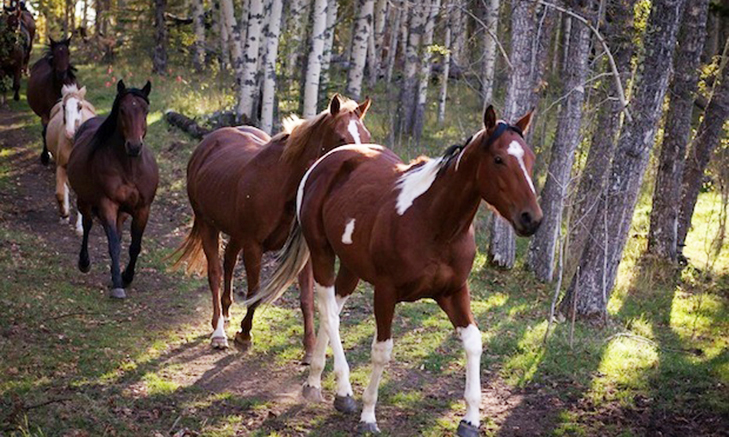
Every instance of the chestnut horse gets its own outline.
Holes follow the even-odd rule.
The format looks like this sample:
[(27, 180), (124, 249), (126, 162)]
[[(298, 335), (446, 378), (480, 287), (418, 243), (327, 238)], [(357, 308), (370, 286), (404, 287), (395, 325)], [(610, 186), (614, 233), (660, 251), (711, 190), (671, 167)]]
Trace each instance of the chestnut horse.
[[(151, 204), (155, 196), (159, 178), (157, 163), (151, 152), (144, 142), (147, 131), (147, 120), (151, 84), (148, 80), (143, 89), (129, 88), (120, 80), (117, 85), (117, 94), (108, 118), (95, 117), (82, 124), (76, 133), (74, 146), (67, 165), (68, 176), (71, 187), (77, 195), (77, 206), (83, 217), (83, 237), (78, 266), (82, 272), (89, 272), (88, 238), (93, 222), (93, 214), (99, 218), (107, 236), (111, 263), (112, 289), (109, 296), (122, 299), (126, 297), (124, 287), (131, 283), (134, 277), (137, 258), (141, 250), (141, 241), (149, 216)], [(129, 250), (129, 262), (124, 272), (120, 272), (120, 256), (122, 227), (127, 216), (132, 217), (131, 232), (132, 241)]]
[(12, 7), (4, 7), (5, 14), (1, 28), (0, 35), (0, 79), (7, 76), (13, 78), (13, 97), (17, 102), (20, 98), (19, 92), (20, 88), (22, 72), (24, 68), (24, 62), (32, 46), (32, 39), (24, 23), (24, 18), (23, 11), (19, 5)]
[[(228, 346), (224, 323), (229, 317), (229, 309), (232, 303), (232, 278), (238, 255), (242, 251), (248, 286), (248, 298), (253, 297), (258, 289), (262, 254), (283, 247), (293, 223), (296, 189), (307, 168), (322, 154), (340, 145), (370, 140), (370, 134), (361, 121), (370, 105), (369, 98), (361, 104), (334, 95), (328, 109), (307, 121), (296, 119), (285, 121), (285, 131), (271, 138), (264, 132), (252, 127), (228, 128), (219, 129), (205, 137), (190, 158), (187, 171), (187, 189), (194, 216), (193, 227), (178, 251), (182, 253), (175, 266), (187, 263), (187, 272), (203, 272), (207, 269), (213, 309), (211, 345), (216, 348), (224, 348)], [(314, 342), (313, 295), (310, 268), (300, 274), (301, 305), (305, 323), (304, 343), (306, 352), (303, 362), (308, 362)], [(252, 322), (257, 303), (248, 308), (235, 339), (238, 345), (244, 348), (250, 346)], [(221, 272), (219, 248), (219, 236), (221, 232), (230, 236), (224, 255), (224, 291), (221, 299), (220, 292)]]
[[(374, 308), (377, 330), (372, 346), (372, 377), (364, 394), (360, 428), (366, 432), (378, 432), (374, 411), (380, 378), (392, 351), (391, 326), (396, 303), (427, 298), (434, 299), (447, 315), (461, 338), (467, 355), (465, 396), (467, 411), (458, 428), (458, 436), (478, 436), (479, 426), (481, 337), (470, 308), (470, 295), (467, 282), (476, 251), (472, 222), (482, 198), (512, 224), (520, 236), (532, 235), (539, 227), (542, 217), (530, 176), (535, 156), (522, 137), (532, 117), (530, 112), (513, 126), (498, 120), (491, 105), (484, 114), (485, 126), (462, 146), (451, 147), (440, 159), (420, 160), (406, 166), (392, 151), (376, 145), (345, 146), (331, 151), (311, 167), (299, 185), (297, 203), (299, 228), (294, 229), (282, 255), (281, 262), (271, 279), (254, 300), (270, 303), (283, 293), (309, 258), (312, 265), (321, 323), (304, 396), (310, 400), (321, 400), (321, 374), (324, 367), (327, 343), (331, 339), (337, 383), (334, 406), (340, 411), (354, 412), (356, 408), (349, 379), (349, 371), (339, 335), (339, 315), (345, 302), (361, 278), (374, 285)], [(335, 257), (341, 262), (335, 277)]]
[[(50, 119), (46, 133), (46, 143), (51, 154), (53, 155), (56, 167), (56, 198), (58, 205), (61, 223), (68, 223), (70, 217), (68, 180), (67, 173), (67, 164), (73, 147), (75, 134), (82, 123), (96, 116), (96, 111), (93, 105), (85, 99), (86, 87), (80, 89), (74, 84), (64, 86), (62, 90), (62, 99), (51, 110)], [(76, 231), (79, 236), (83, 233), (81, 214), (79, 214), (76, 223)]]
[(31, 67), (30, 76), (28, 82), (27, 96), (29, 107), (40, 117), (43, 128), (43, 151), (40, 159), (45, 166), (49, 161), (49, 155), (45, 141), (45, 135), (50, 116), (50, 111), (61, 97), (61, 90), (64, 85), (76, 84), (75, 69), (71, 64), (69, 48), (71, 37), (57, 42), (51, 38), (48, 52)]

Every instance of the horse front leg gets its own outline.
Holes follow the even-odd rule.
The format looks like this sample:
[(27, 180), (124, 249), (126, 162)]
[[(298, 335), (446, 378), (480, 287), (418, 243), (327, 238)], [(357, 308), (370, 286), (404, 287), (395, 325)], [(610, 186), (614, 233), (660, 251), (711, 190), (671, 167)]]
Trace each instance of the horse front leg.
[(68, 223), (70, 214), (69, 199), (69, 191), (67, 181), (66, 170), (60, 166), (56, 166), (56, 199), (58, 204), (60, 220), (62, 224)]
[[(255, 296), (258, 290), (259, 284), (262, 254), (262, 247), (256, 243), (244, 245), (243, 252), (243, 258), (247, 281), (248, 291), (246, 298), (250, 299)], [(248, 307), (244, 318), (241, 323), (241, 331), (236, 334), (235, 339), (235, 343), (243, 350), (247, 350), (251, 344), (251, 337), (250, 332), (252, 328), (252, 323), (255, 311), (260, 302), (255, 302)]]
[(90, 270), (90, 261), (88, 251), (88, 237), (93, 224), (93, 219), (90, 207), (87, 205), (78, 202), (77, 206), (82, 223), (82, 243), (78, 263), (78, 267), (81, 272), (86, 273)]
[(22, 67), (20, 67), (15, 69), (13, 83), (14, 97), (13, 97), (15, 101), (19, 101), (20, 99), (19, 92), (21, 84), (21, 79)]
[(223, 283), (224, 281), (223, 293), (221, 297), (222, 311), (225, 323), (230, 320), (230, 307), (233, 301), (233, 276), (235, 267), (237, 263), (238, 256), (242, 248), (240, 242), (231, 237), (225, 249), (223, 267)]
[[(148, 221), (150, 208), (148, 206), (135, 212), (132, 218), (131, 231), (131, 242), (129, 250), (129, 262), (122, 275), (123, 283), (125, 287), (132, 283), (135, 275), (135, 268), (138, 257), (141, 251), (141, 244), (143, 235)], [(118, 229), (118, 235), (121, 235), (121, 229)]]
[(468, 288), (465, 286), (455, 294), (437, 300), (438, 304), (446, 313), (461, 339), (466, 355), (466, 381), (464, 395), (466, 406), (466, 412), (457, 429), (457, 435), (461, 437), (479, 437), (481, 391), (480, 376), (480, 362), (482, 351), (482, 343), (481, 334), (474, 321), (470, 306), (470, 294)]
[(123, 281), (120, 268), (120, 259), (121, 245), (117, 225), (118, 207), (109, 201), (105, 201), (100, 207), (100, 217), (107, 237), (109, 254), (111, 259), (111, 263), (110, 268), (112, 280), (112, 288), (110, 292), (110, 297), (118, 299), (122, 299), (126, 298)]
[(302, 312), (304, 324), (304, 337), (303, 341), (305, 353), (301, 364), (309, 365), (311, 362), (316, 340), (315, 334), (314, 317), (314, 303), (313, 276), (311, 264), (309, 261), (304, 268), (299, 274), (298, 281), (300, 292), (300, 307)]
[(42, 120), (42, 132), (43, 150), (41, 154), (41, 163), (45, 166), (49, 165), (50, 159), (50, 155), (48, 150), (46, 141), (47, 125), (47, 121)]

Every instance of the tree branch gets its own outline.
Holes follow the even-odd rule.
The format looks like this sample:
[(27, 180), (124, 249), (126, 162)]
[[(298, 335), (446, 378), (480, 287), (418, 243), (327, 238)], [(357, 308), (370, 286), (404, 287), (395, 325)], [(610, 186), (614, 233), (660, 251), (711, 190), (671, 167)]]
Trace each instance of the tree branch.
[(459, 6), (459, 9), (469, 15), (484, 28), (487, 33), (493, 38), (497, 45), (510, 70), (513, 70), (513, 66), (504, 48), (494, 33), (488, 27), (483, 21), (466, 8), (462, 6)]

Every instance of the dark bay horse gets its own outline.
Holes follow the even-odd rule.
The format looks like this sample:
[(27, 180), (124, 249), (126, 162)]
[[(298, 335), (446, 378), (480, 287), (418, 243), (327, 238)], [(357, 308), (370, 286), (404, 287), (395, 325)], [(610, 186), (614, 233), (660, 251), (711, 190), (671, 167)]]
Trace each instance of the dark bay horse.
[(43, 151), (40, 159), (45, 166), (49, 161), (49, 155), (45, 141), (46, 128), (50, 118), (50, 112), (53, 107), (62, 96), (61, 91), (64, 85), (77, 84), (74, 68), (70, 61), (70, 48), (71, 37), (59, 41), (54, 41), (51, 37), (49, 49), (46, 54), (31, 67), (27, 93), (28, 104), (35, 113), (40, 117), (43, 128)]
[(21, 98), (19, 94), (22, 72), (25, 65), (25, 60), (32, 46), (32, 38), (24, 24), (24, 12), (19, 5), (9, 8), (4, 6), (4, 12), (3, 21), (0, 32), (0, 78), (5, 77), (12, 77), (13, 85), (13, 99), (17, 101)]
[[(157, 163), (151, 152), (144, 142), (147, 131), (148, 98), (151, 88), (149, 80), (142, 89), (127, 88), (121, 80), (117, 83), (117, 94), (110, 114), (106, 117), (95, 117), (82, 124), (76, 133), (74, 145), (67, 166), (67, 174), (71, 187), (77, 195), (78, 209), (83, 217), (83, 237), (78, 266), (82, 272), (89, 272), (88, 238), (95, 216), (99, 218), (107, 236), (111, 263), (112, 288), (110, 295), (114, 298), (126, 298), (124, 287), (131, 283), (134, 277), (137, 258), (141, 250), (141, 241), (149, 216), (151, 204), (155, 196), (159, 179)], [(120, 273), (120, 258), (122, 227), (127, 216), (132, 217), (129, 262), (124, 272)]]
[[(291, 119), (285, 122), (285, 131), (271, 138), (264, 132), (252, 127), (230, 128), (219, 129), (205, 137), (190, 158), (187, 171), (187, 189), (194, 216), (193, 228), (178, 251), (182, 253), (175, 266), (187, 263), (188, 272), (207, 272), (213, 303), (212, 326), (214, 330), (211, 340), (212, 347), (223, 348), (228, 345), (224, 327), (232, 301), (232, 277), (238, 255), (242, 250), (247, 279), (248, 297), (254, 296), (258, 288), (262, 256), (264, 252), (280, 249), (286, 241), (294, 219), (294, 205), (298, 183), (308, 167), (324, 153), (342, 144), (368, 142), (371, 136), (362, 122), (370, 103), (369, 98), (361, 104), (334, 95), (328, 109), (308, 120)], [(301, 304), (305, 322), (304, 342), (306, 351), (304, 362), (308, 362), (314, 341), (313, 306), (313, 292), (310, 268), (300, 274)], [(250, 306), (234, 340), (243, 348), (250, 346), (250, 332), (256, 304)], [(224, 268), (221, 272), (219, 248), (219, 236), (221, 232), (230, 236), (224, 255)], [(224, 294), (220, 296), (221, 273), (224, 276)]]
[(36, 26), (34, 18), (31, 12), (27, 8), (24, 2), (20, 2), (20, 9), (22, 10), (21, 21), (21, 27), (23, 31), (27, 33), (27, 49), (25, 53), (25, 57), (23, 63), (23, 68), (27, 73), (27, 70), (31, 53), (34, 39), (36, 31)]
[[(372, 377), (363, 397), (364, 404), (360, 425), (362, 431), (377, 432), (375, 406), (380, 378), (392, 351), (391, 326), (396, 303), (433, 298), (447, 315), (461, 338), (467, 356), (465, 398), (467, 411), (458, 428), (458, 436), (478, 436), (479, 426), (481, 337), (470, 308), (470, 294), (467, 282), (476, 251), (472, 222), (482, 199), (512, 224), (520, 236), (532, 235), (539, 227), (542, 217), (530, 176), (535, 156), (522, 137), (531, 119), (531, 112), (512, 125), (497, 120), (493, 108), (489, 105), (484, 116), (485, 126), (462, 146), (451, 147), (441, 158), (430, 160), (420, 159), (408, 166), (389, 150), (377, 145), (344, 146), (331, 151), (311, 167), (299, 185), (297, 203), (299, 229), (295, 228), (286, 244), (280, 263), (271, 279), (254, 299), (259, 302), (271, 302), (283, 293), (309, 259), (312, 265), (321, 322), (304, 396), (310, 400), (321, 400), (321, 374), (324, 367), (327, 343), (331, 340), (337, 382), (335, 407), (341, 411), (354, 412), (356, 408), (349, 379), (349, 370), (339, 335), (339, 315), (345, 302), (361, 278), (374, 285), (374, 308), (377, 330), (372, 346)], [(340, 261), (339, 272), (335, 275), (335, 257)]]

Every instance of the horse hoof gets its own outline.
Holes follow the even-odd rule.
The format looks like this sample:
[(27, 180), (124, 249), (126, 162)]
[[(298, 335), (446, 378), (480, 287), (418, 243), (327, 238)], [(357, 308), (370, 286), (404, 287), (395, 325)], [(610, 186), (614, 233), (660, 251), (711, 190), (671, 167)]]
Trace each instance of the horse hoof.
[(302, 391), (302, 395), (307, 401), (315, 403), (320, 403), (324, 401), (321, 393), (321, 389), (316, 387), (310, 386), (308, 384), (304, 384)]
[(312, 360), (312, 353), (307, 351), (301, 361), (301, 365), (310, 365)]
[(64, 225), (66, 225), (70, 223), (70, 216), (62, 217), (63, 216), (59, 217), (59, 224)]
[(236, 348), (242, 352), (247, 351), (252, 346), (252, 342), (250, 337), (244, 337), (242, 332), (238, 332), (235, 336), (234, 341)]
[(351, 395), (345, 396), (335, 396), (334, 405), (335, 409), (343, 413), (355, 413), (357, 410), (357, 406), (355, 401)]
[(378, 434), (380, 433), (380, 429), (378, 427), (376, 423), (374, 423), (360, 422), (358, 428), (358, 434), (361, 435), (374, 434)]
[(111, 298), (120, 299), (124, 299), (126, 298), (126, 294), (124, 289), (122, 288), (112, 288), (109, 294)]
[(471, 423), (464, 421), (466, 420), (461, 420), (457, 429), (457, 435), (460, 437), (477, 437), (480, 435), (479, 428), (470, 424)]
[(90, 270), (90, 262), (88, 261), (85, 262), (79, 261), (78, 266), (79, 270), (83, 273), (88, 273)]
[(226, 349), (229, 347), (227, 338), (225, 337), (213, 337), (211, 340), (211, 345), (213, 349)]
[(81, 228), (76, 228), (75, 231), (76, 235), (80, 237), (83, 237), (83, 229)]

